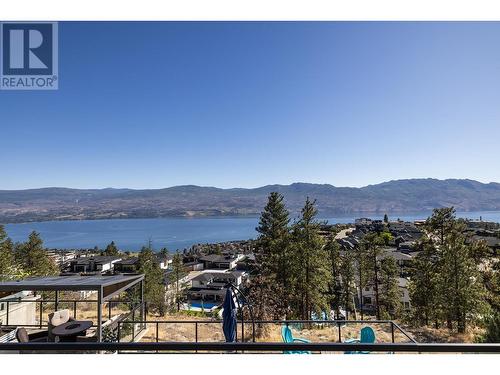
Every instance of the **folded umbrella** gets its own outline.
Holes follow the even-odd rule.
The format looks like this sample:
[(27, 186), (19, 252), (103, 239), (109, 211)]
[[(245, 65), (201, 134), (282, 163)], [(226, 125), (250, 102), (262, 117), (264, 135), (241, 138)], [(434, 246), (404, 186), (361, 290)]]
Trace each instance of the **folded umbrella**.
[(236, 317), (237, 311), (233, 298), (232, 292), (229, 286), (226, 291), (225, 299), (223, 305), (223, 331), (227, 342), (236, 342), (236, 333), (237, 321)]

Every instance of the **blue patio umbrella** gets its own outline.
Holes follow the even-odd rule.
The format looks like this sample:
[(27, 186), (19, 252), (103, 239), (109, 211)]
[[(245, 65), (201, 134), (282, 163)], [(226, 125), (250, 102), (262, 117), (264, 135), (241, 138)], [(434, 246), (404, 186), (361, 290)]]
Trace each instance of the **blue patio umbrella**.
[(237, 321), (236, 317), (237, 311), (233, 298), (232, 292), (229, 286), (226, 291), (225, 299), (223, 305), (223, 331), (227, 342), (236, 342), (236, 333)]

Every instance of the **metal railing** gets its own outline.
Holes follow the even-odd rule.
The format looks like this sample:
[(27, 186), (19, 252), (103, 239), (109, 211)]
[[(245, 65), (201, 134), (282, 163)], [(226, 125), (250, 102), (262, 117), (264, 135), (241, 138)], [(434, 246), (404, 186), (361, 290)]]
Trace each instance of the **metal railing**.
[[(23, 353), (58, 352), (92, 353), (105, 352), (128, 353), (197, 353), (201, 352), (218, 353), (273, 353), (308, 352), (313, 353), (348, 352), (398, 353), (402, 352), (411, 353), (500, 353), (500, 344), (464, 344), (418, 343), (395, 322), (388, 320), (348, 320), (257, 320), (253, 322), (256, 326), (273, 325), (287, 325), (291, 326), (304, 325), (308, 328), (321, 329), (326, 326), (333, 326), (338, 328), (338, 342), (285, 343), (281, 342), (258, 342), (254, 330), (251, 335), (245, 336), (244, 323), (241, 327), (239, 342), (228, 343), (220, 341), (216, 342), (199, 341), (199, 326), (205, 324), (222, 324), (222, 320), (209, 320), (205, 321), (193, 320), (164, 320), (160, 321), (134, 320), (134, 312), (126, 317), (133, 320), (118, 321), (115, 326), (118, 332), (123, 331), (125, 324), (142, 327), (153, 324), (155, 328), (153, 342), (134, 342), (136, 335), (133, 331), (131, 342), (68, 342), (50, 343), (46, 342), (16, 343), (0, 343), (0, 352), (19, 352)], [(391, 338), (391, 343), (375, 343), (371, 344), (343, 342), (343, 329), (350, 324), (388, 325)], [(194, 341), (183, 342), (161, 341), (159, 328), (161, 324), (192, 324), (194, 329)], [(396, 333), (402, 336), (407, 342), (396, 342)], [(250, 320), (245, 324), (253, 324)], [(120, 340), (120, 333), (116, 339)]]
[[(237, 321), (237, 330), (236, 341), (244, 342), (249, 341), (256, 342), (257, 337), (255, 329), (255, 326), (272, 325), (283, 325), (290, 326), (305, 325), (313, 327), (332, 326), (338, 328), (337, 343), (343, 343), (343, 328), (348, 325), (360, 324), (371, 325), (385, 325), (389, 327), (391, 338), (391, 343), (396, 343), (396, 334), (399, 333), (411, 343), (417, 343), (417, 341), (406, 332), (396, 323), (390, 320), (258, 320), (252, 321), (248, 320), (244, 321)], [(194, 333), (194, 343), (199, 342), (199, 325), (220, 324), (222, 327), (222, 320), (214, 320), (205, 321), (197, 320), (164, 320), (152, 321), (148, 320), (126, 321), (126, 320), (118, 322), (118, 342), (122, 341), (123, 324), (134, 326), (138, 324), (144, 328), (148, 325), (155, 325), (154, 342), (160, 342), (160, 325), (174, 324), (193, 325)], [(244, 334), (249, 330), (244, 329), (247, 324), (251, 326), (249, 335)], [(136, 336), (133, 334), (130, 341), (134, 341)]]
[(500, 353), (500, 344), (468, 344), (386, 343), (365, 344), (357, 343), (293, 343), (259, 342), (238, 342), (234, 343), (218, 342), (145, 342), (127, 342), (113, 343), (81, 342), (35, 343), (6, 343), (0, 344), (0, 351), (12, 351), (36, 353), (41, 352), (82, 352), (91, 353), (102, 352), (133, 353), (188, 352), (192, 353), (203, 351), (214, 353), (266, 353), (299, 352), (321, 353), (326, 352), (361, 352), (384, 353), (483, 353)]
[[(71, 300), (67, 299), (63, 300), (49, 299), (27, 300), (8, 299), (0, 300), (0, 302), (6, 307), (2, 310), (0, 310), (0, 314), (4, 316), (4, 321), (0, 322), (0, 326), (20, 326), (30, 328), (38, 328), (40, 329), (48, 327), (48, 322), (43, 318), (44, 310), (44, 305), (54, 304), (51, 310), (54, 311), (62, 307), (69, 308), (72, 312), (73, 318), (77, 319), (78, 315), (78, 304), (92, 304), (92, 303), (96, 304), (96, 313), (98, 300)], [(38, 323), (34, 324), (19, 324), (11, 321), (11, 316), (12, 314), (11, 307), (16, 304), (23, 304), (36, 304)], [(108, 318), (111, 319), (113, 315), (113, 308), (123, 304), (127, 305), (134, 314), (140, 304), (135, 302), (119, 300), (105, 302)], [(95, 323), (93, 327), (97, 326)]]

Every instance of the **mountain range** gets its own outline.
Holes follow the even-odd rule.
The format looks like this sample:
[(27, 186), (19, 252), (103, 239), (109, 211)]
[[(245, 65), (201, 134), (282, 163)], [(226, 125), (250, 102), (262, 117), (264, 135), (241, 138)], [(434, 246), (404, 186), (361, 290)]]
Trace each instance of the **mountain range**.
[(349, 187), (337, 187), (327, 184), (295, 183), (288, 185), (268, 185), (256, 188), (236, 188), (226, 189), (188, 185), (157, 189), (76, 189), (55, 187), (24, 190), (0, 190), (0, 223), (57, 220), (97, 219), (112, 218), (143, 218), (185, 216), (216, 216), (255, 215), (260, 213), (270, 192), (277, 191), (283, 194), (288, 208), (293, 213), (299, 212), (307, 196), (317, 201), (318, 210), (321, 215), (330, 215), (360, 213), (374, 214), (395, 213), (426, 212), (438, 207), (453, 206), (459, 211), (500, 211), (500, 184), (495, 182), (486, 183), (465, 179), (406, 179), (391, 181), (359, 188)]

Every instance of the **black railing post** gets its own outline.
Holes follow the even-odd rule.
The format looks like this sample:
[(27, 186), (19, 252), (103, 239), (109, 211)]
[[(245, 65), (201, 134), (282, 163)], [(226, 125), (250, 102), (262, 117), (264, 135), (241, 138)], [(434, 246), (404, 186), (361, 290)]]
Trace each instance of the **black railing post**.
[[(159, 340), (159, 323), (160, 322), (156, 321), (156, 341), (158, 344)], [(158, 353), (158, 350), (156, 350), (156, 353)]]
[[(197, 344), (198, 340), (198, 324), (199, 323), (195, 322), (195, 341)], [(197, 349), (196, 351), (195, 349), (195, 353), (198, 353)]]
[(391, 333), (392, 343), (395, 343), (395, 335), (394, 328), (394, 324), (391, 320)]
[(111, 316), (112, 310), (111, 301), (108, 301), (108, 319), (111, 320)]
[(77, 300), (73, 301), (74, 319), (78, 318), (77, 317), (77, 301), (75, 301)]
[(117, 331), (117, 341), (120, 342), (121, 331), (120, 326), (121, 328), (121, 322), (118, 322)]
[(7, 301), (6, 304), (6, 309), (7, 307), (6, 314), (6, 324), (8, 327), (9, 323), (9, 313), (10, 301)]
[(340, 322), (336, 324), (338, 324), (338, 342), (340, 343), (342, 342), (341, 329), (341, 324)]
[[(241, 342), (245, 342), (244, 335), (244, 317), (243, 310), (244, 304), (241, 308), (241, 325), (242, 329), (241, 336)], [(238, 325), (236, 323), (236, 331)], [(245, 351), (240, 352), (243, 354), (244, 352)]]
[(41, 330), (42, 328), (43, 312), (43, 302), (44, 301), (40, 300), (40, 306), (39, 311), (40, 309), (39, 316), (39, 324)]

